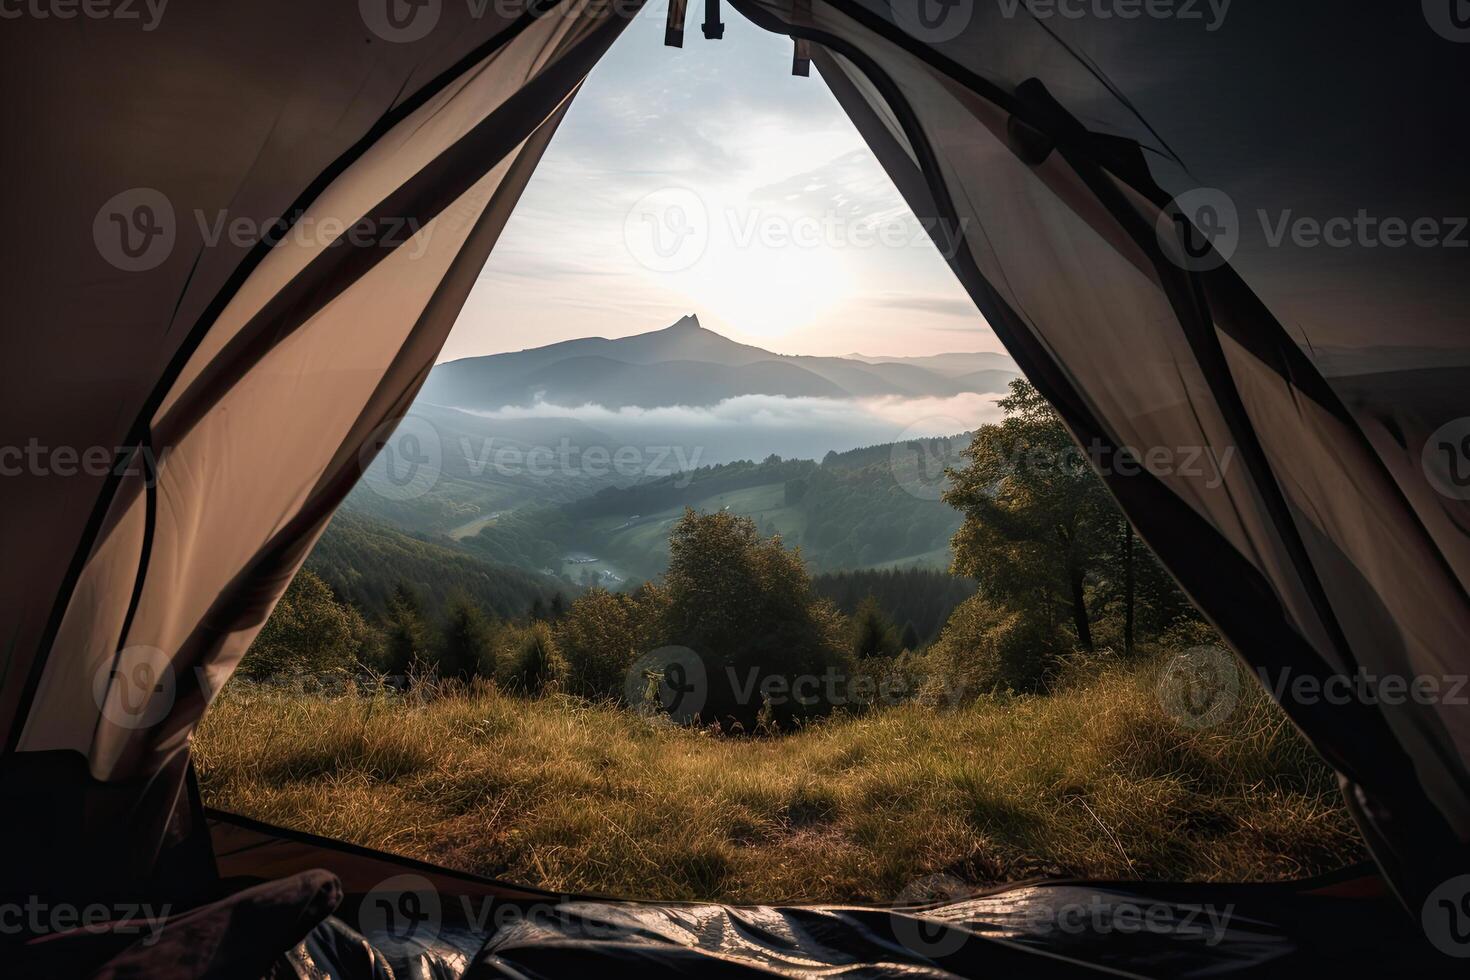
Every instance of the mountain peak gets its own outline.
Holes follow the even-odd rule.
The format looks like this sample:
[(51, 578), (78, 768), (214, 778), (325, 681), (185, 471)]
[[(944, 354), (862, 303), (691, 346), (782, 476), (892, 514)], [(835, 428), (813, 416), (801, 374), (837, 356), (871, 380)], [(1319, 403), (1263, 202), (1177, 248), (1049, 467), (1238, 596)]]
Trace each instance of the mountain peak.
[(684, 316), (665, 329), (669, 331), (690, 330), (702, 329), (696, 314), (691, 313)]

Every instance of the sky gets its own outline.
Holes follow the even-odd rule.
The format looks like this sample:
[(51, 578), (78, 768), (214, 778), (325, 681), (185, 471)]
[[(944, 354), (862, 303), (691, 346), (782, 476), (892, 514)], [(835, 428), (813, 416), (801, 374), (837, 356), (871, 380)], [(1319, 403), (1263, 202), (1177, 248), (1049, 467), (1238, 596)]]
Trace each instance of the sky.
[(660, 329), (687, 313), (697, 313), (702, 325), (739, 341), (790, 354), (922, 355), (955, 351), (1001, 351), (999, 344), (815, 70), (807, 79), (790, 75), (792, 43), (727, 10), (725, 38), (707, 42), (698, 30), (703, 8), (691, 3), (683, 50), (663, 46), (663, 4), (649, 4), (590, 75), (524, 192), (440, 356), (441, 361), (539, 346), (584, 336), (618, 337)]

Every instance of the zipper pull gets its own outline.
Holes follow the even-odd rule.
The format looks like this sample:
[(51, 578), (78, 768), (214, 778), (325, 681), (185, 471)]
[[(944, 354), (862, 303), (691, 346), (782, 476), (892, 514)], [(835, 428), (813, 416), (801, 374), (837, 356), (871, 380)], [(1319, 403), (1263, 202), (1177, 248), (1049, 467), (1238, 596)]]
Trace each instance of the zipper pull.
[(705, 20), (702, 26), (703, 35), (706, 39), (717, 40), (723, 37), (725, 26), (721, 20), (720, 9), (720, 0), (705, 0)]
[(810, 73), (810, 48), (808, 39), (796, 38), (794, 45), (792, 76), (809, 77)]
[[(809, 40), (802, 38), (794, 38), (794, 45), (792, 69), (792, 76), (809, 77), (810, 73), (811, 49)], [(793, 25), (809, 26), (811, 22), (811, 0), (793, 0)]]
[(666, 18), (665, 45), (682, 49), (687, 5), (687, 0), (669, 0), (669, 6)]

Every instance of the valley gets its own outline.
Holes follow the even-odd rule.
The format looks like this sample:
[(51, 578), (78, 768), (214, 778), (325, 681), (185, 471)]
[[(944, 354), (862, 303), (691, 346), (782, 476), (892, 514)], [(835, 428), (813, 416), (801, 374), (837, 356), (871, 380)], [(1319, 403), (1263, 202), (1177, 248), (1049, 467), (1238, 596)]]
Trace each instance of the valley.
[[(660, 575), (668, 560), (668, 530), (687, 508), (751, 517), (762, 531), (797, 547), (813, 572), (886, 568), (946, 568), (958, 514), (937, 499), (944, 466), (957, 464), (970, 429), (993, 416), (995, 396), (1018, 372), (1003, 353), (961, 353), (909, 358), (787, 356), (730, 341), (687, 316), (667, 328), (620, 339), (586, 338), (527, 350), (452, 361), (435, 367), (413, 407), (350, 497), (325, 540), (340, 536), (339, 521), (356, 536), (374, 525), (492, 567), (510, 568), (541, 581), (545, 589), (574, 591), (595, 584), (616, 592)], [(924, 485), (911, 485), (915, 467)]]

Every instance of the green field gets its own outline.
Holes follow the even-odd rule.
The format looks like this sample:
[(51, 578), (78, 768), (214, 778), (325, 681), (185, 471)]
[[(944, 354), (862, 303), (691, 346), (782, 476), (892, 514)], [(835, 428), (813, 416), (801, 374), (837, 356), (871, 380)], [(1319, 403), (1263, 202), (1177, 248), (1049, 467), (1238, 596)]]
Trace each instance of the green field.
[(503, 512), (495, 511), (488, 514), (480, 516), (454, 528), (447, 532), (448, 537), (456, 541), (476, 535), (484, 528), (493, 525), (495, 521), (501, 517)]

